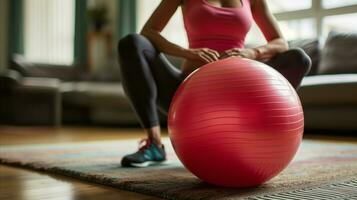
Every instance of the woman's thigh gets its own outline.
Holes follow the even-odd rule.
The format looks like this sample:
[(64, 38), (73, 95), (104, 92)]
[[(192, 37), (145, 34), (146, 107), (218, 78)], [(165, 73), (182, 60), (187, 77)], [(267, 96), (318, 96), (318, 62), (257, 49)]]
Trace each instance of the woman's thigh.
[(161, 112), (167, 114), (171, 101), (177, 89), (181, 83), (184, 79), (184, 74), (178, 69), (170, 63), (166, 56), (161, 53), (159, 53), (156, 59), (150, 64), (152, 73), (155, 81), (158, 93), (157, 94), (157, 104)]
[[(119, 43), (118, 47), (123, 80), (127, 80), (128, 84), (139, 92), (145, 93), (145, 91), (154, 95), (148, 95), (156, 98), (156, 102), (161, 111), (167, 112), (172, 96), (183, 79), (181, 71), (171, 64), (163, 54), (159, 52), (147, 38), (139, 34), (130, 34), (123, 38)], [(141, 90), (142, 87), (149, 88), (148, 90)], [(144, 93), (142, 99), (144, 100), (146, 95)], [(139, 80), (140, 79), (145, 79), (145, 81)], [(141, 98), (138, 96), (134, 98)], [(142, 85), (147, 84), (149, 85)]]
[(157, 90), (157, 95), (156, 102), (159, 109), (161, 111), (165, 114), (167, 113), (170, 105), (171, 100), (176, 90), (182, 81), (183, 81), (184, 77), (183, 73), (172, 64), (166, 57), (163, 53), (159, 52), (147, 38), (141, 35), (136, 34), (136, 37), (140, 37), (136, 40), (142, 44), (138, 44), (138, 52), (142, 53), (143, 56), (147, 62)]

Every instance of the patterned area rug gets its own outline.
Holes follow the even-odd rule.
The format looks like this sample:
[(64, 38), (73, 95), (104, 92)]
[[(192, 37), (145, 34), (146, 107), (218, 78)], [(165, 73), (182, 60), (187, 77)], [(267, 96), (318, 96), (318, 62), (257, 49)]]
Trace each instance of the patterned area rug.
[(167, 147), (170, 162), (166, 165), (140, 169), (120, 168), (120, 160), (122, 156), (137, 148), (137, 142), (132, 140), (83, 143), (74, 143), (50, 145), (0, 146), (0, 162), (4, 164), (19, 166), (51, 173), (55, 173), (110, 186), (169, 199), (184, 200), (211, 199), (219, 200), (238, 199), (350, 199), (357, 198), (357, 143), (325, 142), (310, 140), (304, 140), (297, 155), (292, 163), (281, 174), (270, 181), (258, 187), (246, 189), (223, 188), (210, 185), (201, 181), (185, 170), (176, 157), (168, 139), (164, 141)]

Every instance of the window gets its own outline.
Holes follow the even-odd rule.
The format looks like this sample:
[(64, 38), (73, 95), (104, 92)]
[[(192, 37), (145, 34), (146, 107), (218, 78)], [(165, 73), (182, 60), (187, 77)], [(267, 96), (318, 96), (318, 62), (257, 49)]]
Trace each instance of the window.
[(312, 4), (311, 0), (301, 0), (295, 1), (279, 0), (268, 0), (270, 1), (266, 1), (269, 3), (270, 9), (273, 13), (285, 12), (290, 11), (300, 10), (307, 9), (311, 8), (311, 4)]
[(352, 13), (354, 14), (348, 14), (329, 16), (324, 18), (323, 21), (323, 36), (325, 36), (326, 37), (330, 31), (336, 31), (353, 32), (357, 32), (357, 13)]
[(74, 59), (74, 32), (75, 10), (75, 1), (71, 0), (26, 0), (24, 5), (25, 13), (25, 35), (24, 55), (30, 62), (41, 63), (68, 65), (72, 64)]
[(316, 38), (316, 30), (315, 28), (316, 26), (313, 19), (311, 18), (307, 18), (307, 19), (287, 20), (278, 22), (281, 30), (287, 40), (292, 40), (302, 38)]
[(328, 9), (330, 8), (334, 8), (346, 6), (355, 5), (357, 4), (357, 0), (323, 0), (322, 3), (323, 7)]
[(357, 0), (304, 0), (295, 2), (280, 0), (273, 0), (268, 2), (274, 14), (278, 20), (283, 33), (286, 38), (290, 40), (307, 38), (326, 37), (330, 31), (334, 30), (338, 31), (353, 32), (357, 32)]

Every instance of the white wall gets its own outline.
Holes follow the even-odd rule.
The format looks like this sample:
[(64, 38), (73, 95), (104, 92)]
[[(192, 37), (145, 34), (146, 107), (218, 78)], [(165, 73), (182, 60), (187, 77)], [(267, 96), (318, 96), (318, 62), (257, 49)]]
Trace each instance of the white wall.
[(7, 58), (8, 50), (7, 52), (8, 41), (7, 37), (8, 27), (8, 4), (9, 4), (8, 0), (0, 0), (0, 71), (4, 70), (7, 65)]

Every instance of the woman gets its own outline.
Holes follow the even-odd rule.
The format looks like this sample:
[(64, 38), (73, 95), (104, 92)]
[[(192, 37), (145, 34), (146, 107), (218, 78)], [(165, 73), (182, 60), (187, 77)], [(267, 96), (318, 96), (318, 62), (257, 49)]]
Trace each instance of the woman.
[[(164, 147), (161, 143), (159, 120), (157, 110), (167, 113), (170, 103), (175, 91), (181, 82), (189, 73), (205, 64), (229, 57), (235, 56), (262, 61), (274, 68), (286, 77), (297, 90), (303, 77), (309, 71), (311, 62), (307, 55), (300, 49), (289, 49), (278, 27), (277, 23), (267, 6), (265, 0), (163, 0), (146, 23), (140, 35), (136, 34), (131, 34), (120, 40), (118, 47), (120, 64), (124, 89), (132, 104), (148, 137), (142, 141), (138, 151), (123, 158), (121, 166), (134, 166), (141, 167), (159, 163), (165, 161), (166, 157)], [(189, 49), (181, 47), (166, 40), (160, 33), (180, 5), (181, 5), (189, 43)], [(246, 35), (254, 19), (268, 41), (265, 45), (253, 48), (244, 48), (244, 40)], [(181, 67), (181, 71), (172, 66), (162, 53), (186, 59)]]

